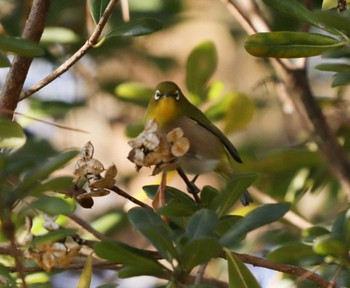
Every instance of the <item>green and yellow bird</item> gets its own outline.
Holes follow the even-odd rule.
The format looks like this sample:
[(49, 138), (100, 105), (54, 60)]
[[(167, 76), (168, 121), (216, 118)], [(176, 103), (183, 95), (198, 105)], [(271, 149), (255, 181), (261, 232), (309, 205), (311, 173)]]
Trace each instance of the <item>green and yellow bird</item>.
[[(224, 134), (194, 105), (186, 99), (181, 90), (174, 82), (166, 81), (158, 84), (155, 89), (155, 93), (149, 103), (146, 119), (154, 119), (158, 125), (158, 128), (161, 133), (166, 133), (175, 128), (179, 127), (184, 131), (184, 136), (189, 140), (190, 144), (189, 151), (178, 159), (178, 167), (182, 169), (185, 173), (197, 175), (209, 172), (214, 171), (228, 179), (234, 174), (233, 163), (234, 160), (240, 163), (243, 163), (236, 149)], [(251, 196), (247, 191), (242, 194), (240, 199), (243, 205), (248, 205), (253, 201)]]

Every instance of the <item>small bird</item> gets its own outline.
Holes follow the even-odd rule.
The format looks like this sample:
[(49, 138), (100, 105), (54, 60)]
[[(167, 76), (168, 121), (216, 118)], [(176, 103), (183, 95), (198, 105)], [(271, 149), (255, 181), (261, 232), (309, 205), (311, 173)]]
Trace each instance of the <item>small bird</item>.
[[(161, 133), (166, 133), (175, 128), (179, 127), (183, 130), (184, 136), (190, 141), (190, 147), (187, 153), (178, 159), (178, 171), (182, 178), (186, 177), (185, 173), (196, 175), (214, 171), (228, 179), (234, 174), (233, 161), (243, 163), (236, 149), (228, 139), (205, 115), (205, 114), (189, 101), (184, 95), (179, 87), (174, 82), (166, 81), (158, 84), (155, 89), (155, 94), (150, 100), (146, 116), (146, 119), (153, 119), (158, 124), (158, 128)], [(248, 205), (253, 201), (251, 196), (246, 190), (239, 198), (244, 206)], [(191, 183), (194, 184), (194, 181), (190, 182), (188, 178), (186, 183), (188, 187)]]

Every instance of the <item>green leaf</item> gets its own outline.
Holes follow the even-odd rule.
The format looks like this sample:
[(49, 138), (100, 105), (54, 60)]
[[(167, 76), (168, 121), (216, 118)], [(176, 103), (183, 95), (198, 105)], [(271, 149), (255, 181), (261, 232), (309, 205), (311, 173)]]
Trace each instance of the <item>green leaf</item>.
[(61, 118), (67, 114), (67, 113), (73, 109), (85, 106), (83, 101), (73, 103), (69, 103), (64, 101), (52, 101), (54, 100), (45, 101), (37, 99), (31, 98), (29, 102), (30, 109), (31, 109), (33, 113), (40, 116), (47, 117)]
[(181, 249), (180, 262), (185, 272), (189, 273), (195, 266), (208, 262), (211, 258), (216, 257), (220, 254), (222, 250), (222, 246), (220, 244), (216, 239), (212, 238), (200, 238), (202, 239), (197, 239), (190, 241)]
[(201, 200), (201, 205), (204, 207), (212, 209), (215, 209), (215, 203), (214, 205), (215, 199), (220, 193), (218, 190), (213, 187), (209, 186), (204, 186), (200, 194)]
[(226, 111), (224, 133), (231, 133), (242, 129), (246, 127), (252, 120), (255, 113), (255, 105), (253, 101), (246, 94), (238, 92), (232, 92), (226, 96), (230, 99)]
[(340, 72), (350, 72), (350, 66), (349, 64), (339, 63), (325, 63), (314, 66), (316, 67), (314, 68), (321, 71)]
[(109, 2), (111, 1), (107, 0), (89, 0), (88, 3), (90, 12), (93, 19), (96, 25), (98, 23)]
[(348, 35), (350, 35), (350, 20), (348, 17), (344, 17), (338, 13), (333, 11), (318, 11), (314, 13), (319, 22), (325, 25), (325, 27), (331, 27), (341, 31)]
[(66, 152), (60, 153), (49, 159), (43, 164), (29, 171), (26, 174), (22, 183), (20, 187), (19, 187), (21, 192), (28, 193), (27, 189), (31, 188), (31, 185), (35, 184), (36, 182), (46, 178), (53, 172), (65, 165), (66, 163), (75, 157), (78, 153), (78, 151), (68, 151)]
[(216, 233), (221, 236), (223, 235), (230, 229), (239, 221), (243, 218), (242, 216), (234, 215), (227, 215), (221, 218), (220, 218), (219, 222), (216, 228), (215, 233)]
[(330, 234), (326, 234), (328, 235), (323, 235), (317, 238), (314, 243), (313, 248), (314, 252), (318, 254), (327, 256), (329, 255), (342, 258), (343, 257), (347, 257), (348, 253), (348, 248), (344, 240), (340, 239), (334, 235)]
[(104, 213), (98, 218), (94, 220), (91, 224), (92, 227), (99, 232), (103, 234), (107, 234), (109, 232), (114, 232), (116, 231), (124, 225), (126, 221), (126, 216), (124, 212), (124, 211), (119, 210), (115, 209), (116, 210), (109, 211)]
[(343, 73), (338, 73), (336, 74), (332, 83), (332, 87), (335, 87), (347, 85), (350, 83), (350, 72), (345, 72)]
[(314, 226), (303, 230), (302, 232), (303, 242), (312, 244), (315, 239), (316, 238), (322, 235), (329, 234), (330, 232), (330, 231), (323, 227), (319, 226)]
[(326, 10), (336, 8), (338, 3), (338, 1), (336, 0), (323, 0), (322, 3), (322, 10)]
[(79, 35), (77, 34), (73, 31), (69, 29), (62, 27), (46, 27), (41, 38), (40, 43), (45, 45), (48, 44), (72, 44), (77, 43), (80, 39)]
[(41, 183), (30, 190), (29, 194), (33, 196), (37, 196), (42, 193), (48, 191), (61, 191), (65, 190), (69, 188), (73, 185), (73, 180), (74, 178), (70, 176), (63, 176), (61, 177), (57, 177), (52, 179), (48, 179), (47, 181)]
[(186, 228), (186, 234), (189, 239), (199, 239), (205, 237), (213, 236), (213, 231), (214, 231), (216, 227), (218, 222), (218, 218), (214, 211), (207, 209), (202, 209), (191, 215), (193, 216), (189, 219), (188, 224)]
[(329, 50), (343, 47), (347, 44), (331, 37), (320, 34), (301, 32), (291, 32), (286, 32), (257, 33), (249, 36), (245, 43), (245, 49), (252, 55), (258, 57), (288, 58), (294, 58), (307, 57), (319, 55)]
[(241, 174), (233, 176), (232, 178), (228, 180), (225, 188), (214, 200), (214, 206), (219, 216), (222, 216), (228, 213), (232, 207), (238, 200), (240, 197), (253, 182), (258, 178), (258, 174), (252, 173), (245, 174)]
[(148, 256), (143, 250), (137, 249), (122, 243), (110, 240), (104, 240), (95, 244), (94, 247), (95, 252), (99, 257), (125, 265), (126, 267), (122, 269), (123, 273), (118, 273), (119, 277), (125, 277), (141, 275), (149, 275), (153, 276), (164, 277), (164, 273), (163, 266), (159, 262), (152, 258), (152, 256)]
[[(296, 265), (316, 265), (321, 263), (324, 259), (318, 255), (315, 254), (311, 246), (300, 243), (287, 243), (282, 246), (275, 249), (269, 253), (267, 259), (271, 261)], [(290, 252), (293, 251), (293, 253)]]
[(0, 148), (17, 148), (24, 145), (26, 141), (26, 137), (24, 133), (23, 128), (16, 122), (12, 121), (8, 119), (0, 118)]
[(287, 213), (291, 207), (290, 203), (285, 202), (283, 203), (271, 204), (267, 204), (259, 207), (250, 212), (241, 220), (228, 231), (220, 240), (221, 244), (227, 247), (231, 247), (238, 243), (242, 237), (245, 237), (247, 233), (260, 227), (269, 224), (278, 220), (283, 217), (283, 215)]
[(311, 25), (318, 26), (318, 22), (317, 19), (311, 11), (309, 10), (298, 1), (294, 0), (282, 0), (284, 1), (276, 0), (263, 0), (264, 3), (269, 6), (284, 14), (297, 19), (303, 22), (307, 23)]
[(239, 258), (232, 253), (228, 249), (224, 249), (226, 254), (228, 264), (229, 286), (231, 288), (260, 288), (260, 286), (257, 281), (256, 279), (250, 271)]
[(140, 19), (126, 23), (114, 29), (104, 36), (99, 43), (95, 45), (97, 47), (103, 44), (104, 41), (111, 38), (116, 37), (133, 37), (144, 36), (155, 32), (161, 29), (162, 29), (163, 25), (161, 22), (155, 19), (151, 18), (146, 18), (144, 19)]
[[(194, 202), (191, 197), (190, 197), (185, 193), (173, 187), (167, 186), (166, 189), (166, 201), (170, 201), (171, 199), (175, 199), (179, 202), (187, 203), (190, 204), (194, 203)], [(153, 200), (157, 192), (159, 185), (146, 185), (148, 186), (143, 186), (142, 188), (150, 199)]]
[(147, 88), (143, 85), (139, 83), (133, 82), (127, 82), (119, 85), (115, 88), (115, 94), (118, 99), (131, 103), (144, 107), (147, 107), (149, 101), (152, 96), (153, 92), (153, 89)]
[(176, 251), (171, 239), (171, 231), (168, 225), (167, 226), (164, 222), (156, 213), (149, 209), (138, 207), (129, 210), (128, 215), (130, 221), (132, 225), (142, 233), (152, 244), (159, 252), (164, 258), (170, 261), (177, 256)]
[(9, 67), (11, 66), (11, 63), (8, 58), (5, 54), (0, 52), (0, 68)]
[(15, 278), (13, 278), (10, 272), (8, 267), (6, 267), (2, 264), (0, 262), (0, 278), (5, 281), (4, 284), (6, 283), (7, 286), (5, 287), (9, 287), (13, 288), (18, 287), (16, 283), (16, 282)]
[(217, 53), (214, 42), (207, 41), (200, 44), (194, 48), (188, 57), (186, 67), (186, 84), (189, 92), (198, 97), (201, 97), (202, 99), (207, 86), (209, 80), (212, 76), (216, 69), (217, 65)]
[(43, 195), (39, 198), (38, 199), (33, 201), (28, 207), (28, 209), (37, 209), (45, 213), (50, 215), (69, 214), (73, 212), (72, 209), (71, 205), (64, 200), (60, 198)]
[(92, 268), (92, 257), (90, 254), (86, 259), (83, 270), (79, 279), (79, 281), (77, 285), (77, 288), (90, 288), (92, 276), (93, 269)]
[(0, 50), (7, 52), (10, 52), (20, 56), (27, 57), (35, 57), (40, 56), (44, 54), (44, 49), (38, 44), (34, 42), (20, 38), (9, 37), (5, 36), (0, 36)]
[(76, 235), (77, 233), (75, 230), (71, 229), (66, 229), (62, 228), (57, 230), (51, 231), (43, 235), (37, 236), (35, 236), (31, 243), (34, 245), (37, 245), (47, 243), (56, 242), (65, 239), (65, 237), (72, 236)]

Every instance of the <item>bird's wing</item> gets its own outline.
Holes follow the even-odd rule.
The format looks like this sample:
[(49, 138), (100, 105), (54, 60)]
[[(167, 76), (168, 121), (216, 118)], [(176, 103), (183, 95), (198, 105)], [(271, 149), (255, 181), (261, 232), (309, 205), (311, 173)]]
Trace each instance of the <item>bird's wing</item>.
[(238, 152), (234, 146), (222, 132), (210, 121), (204, 113), (195, 106), (193, 105), (192, 110), (191, 108), (191, 113), (186, 113), (188, 117), (197, 123), (197, 124), (206, 129), (218, 137), (225, 147), (229, 153), (237, 162), (242, 163), (243, 163), (238, 153)]

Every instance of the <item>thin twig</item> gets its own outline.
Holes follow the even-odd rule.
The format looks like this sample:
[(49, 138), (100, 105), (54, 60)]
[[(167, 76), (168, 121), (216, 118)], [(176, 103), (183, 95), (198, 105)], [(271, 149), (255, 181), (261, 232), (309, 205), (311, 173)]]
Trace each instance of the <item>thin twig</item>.
[(250, 265), (266, 268), (272, 270), (281, 272), (305, 278), (315, 283), (320, 287), (325, 288), (335, 288), (337, 287), (336, 283), (328, 281), (317, 274), (313, 272), (300, 267), (288, 264), (274, 262), (258, 257), (246, 254), (234, 253), (240, 260), (247, 264), (252, 264)]
[(118, 4), (119, 0), (111, 0), (106, 8), (99, 21), (95, 29), (89, 38), (83, 46), (73, 55), (61, 65), (52, 72), (36, 84), (31, 87), (25, 91), (21, 93), (20, 101), (30, 96), (44, 87), (50, 83), (64, 73), (71, 67), (89, 51), (98, 41), (104, 28), (116, 5)]
[(150, 206), (137, 199), (133, 197), (129, 194), (118, 187), (116, 186), (114, 186), (114, 187), (110, 189), (112, 191), (123, 197), (132, 202), (141, 207), (152, 209)]
[(87, 222), (76, 215), (75, 214), (71, 214), (67, 216), (73, 221), (79, 225), (85, 230), (90, 233), (97, 238), (97, 239), (102, 240), (106, 238), (103, 234), (99, 232), (95, 229)]

